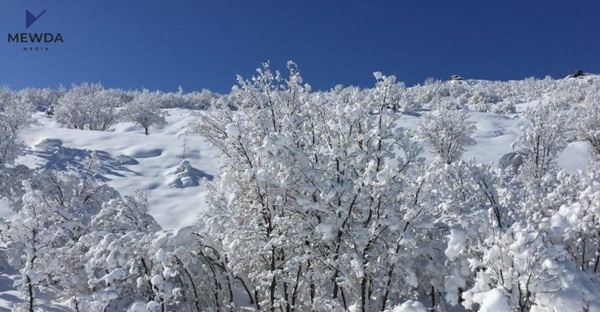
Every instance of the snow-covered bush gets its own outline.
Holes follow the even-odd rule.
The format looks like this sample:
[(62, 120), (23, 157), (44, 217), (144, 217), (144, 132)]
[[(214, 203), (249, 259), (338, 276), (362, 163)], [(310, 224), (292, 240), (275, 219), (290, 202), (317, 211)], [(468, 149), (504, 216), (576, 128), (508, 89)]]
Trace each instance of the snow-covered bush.
[(125, 233), (129, 231), (148, 232), (154, 232), (159, 230), (160, 228), (154, 219), (148, 213), (148, 199), (146, 194), (138, 191), (135, 196), (127, 195), (114, 198), (104, 203), (102, 209), (91, 219), (91, 225), (96, 229), (116, 233)]
[[(413, 94), (408, 93), (404, 83), (400, 82), (396, 82), (396, 76), (385, 76), (380, 72), (375, 72), (374, 76), (376, 80), (376, 87), (372, 89), (367, 89), (363, 91), (364, 95), (371, 101), (381, 101), (386, 103), (386, 109), (391, 109), (396, 112), (408, 113), (412, 113), (420, 109), (421, 107), (420, 103), (414, 98)], [(377, 94), (378, 91), (385, 90), (385, 97), (381, 98), (371, 98)], [(337, 88), (337, 90), (341, 90), (341, 88)]]
[(212, 175), (207, 175), (201, 171), (193, 167), (188, 160), (183, 160), (177, 168), (169, 174), (176, 176), (167, 184), (171, 187), (179, 188), (183, 188), (193, 186), (198, 186), (203, 178), (212, 179)]
[(600, 273), (600, 231), (600, 189), (598, 182), (600, 175), (597, 168), (591, 168), (590, 172), (573, 174), (573, 177), (563, 177), (563, 182), (566, 186), (562, 185), (547, 196), (561, 206), (554, 205), (547, 225), (554, 239), (562, 241), (574, 265), (581, 270), (595, 275)]
[(38, 311), (40, 293), (48, 294), (65, 301), (74, 311), (123, 311), (140, 304), (157, 310), (202, 311), (214, 306), (214, 310), (235, 309), (234, 292), (244, 288), (244, 279), (227, 269), (227, 259), (222, 251), (207, 244), (199, 229), (192, 227), (163, 231), (148, 213), (148, 204), (144, 193), (139, 193), (134, 196), (121, 196), (113, 189), (94, 180), (93, 161), (87, 171), (65, 173), (48, 171), (33, 175), (23, 183), (25, 195), (18, 201), (20, 208), (16, 215), (2, 224), (2, 241), (7, 243), (6, 253), (9, 264), (19, 271), (20, 275), (15, 284), (22, 292), (25, 300), (17, 306), (24, 311)]

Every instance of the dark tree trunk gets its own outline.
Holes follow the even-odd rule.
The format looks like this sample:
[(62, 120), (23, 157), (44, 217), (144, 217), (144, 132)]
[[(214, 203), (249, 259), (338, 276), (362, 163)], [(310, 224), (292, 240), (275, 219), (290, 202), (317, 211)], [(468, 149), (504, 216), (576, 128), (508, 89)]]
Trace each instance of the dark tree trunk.
[(34, 293), (32, 282), (30, 277), (28, 276), (30, 275), (26, 275), (28, 285), (29, 303), (29, 310), (30, 312), (34, 312), (34, 296), (33, 291)]

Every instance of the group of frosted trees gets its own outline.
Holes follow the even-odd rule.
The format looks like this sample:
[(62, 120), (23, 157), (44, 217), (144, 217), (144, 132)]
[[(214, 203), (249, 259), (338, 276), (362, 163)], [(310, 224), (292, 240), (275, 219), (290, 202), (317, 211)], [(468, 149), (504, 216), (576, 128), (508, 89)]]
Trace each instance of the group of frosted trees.
[[(591, 91), (585, 101), (571, 103), (560, 98), (543, 101), (523, 114), (532, 123), (513, 145), (523, 159), (502, 169), (460, 160), (462, 152), (476, 142), (470, 137), (475, 127), (465, 110), (456, 110), (456, 103), (442, 102), (434, 113), (425, 117), (415, 132), (403, 126), (403, 116), (393, 105), (408, 92), (392, 78), (375, 73), (376, 86), (365, 95), (354, 88), (337, 88), (329, 92), (311, 92), (309, 85), (304, 85), (294, 63), (289, 63), (289, 78), (270, 71), (267, 63), (251, 81), (239, 80), (243, 100), (238, 111), (216, 109), (201, 115), (193, 130), (206, 138), (222, 151), (221, 178), (210, 190), (210, 209), (201, 216), (204, 234), (227, 263), (222, 274), (233, 272), (243, 280), (248, 303), (259, 310), (274, 311), (336, 310), (379, 311), (396, 308), (446, 310), (459, 306), (484, 310), (497, 306), (518, 311), (545, 311), (551, 308), (586, 311), (600, 308), (597, 278), (600, 246), (600, 189), (595, 181), (598, 171), (594, 162), (587, 173), (568, 173), (558, 170), (556, 162), (559, 153), (574, 137), (595, 144), (596, 99)], [(580, 115), (590, 126), (575, 125), (572, 118)], [(436, 156), (428, 160), (422, 158), (424, 147)]]
[[(197, 115), (198, 120), (188, 131), (203, 136), (222, 152), (219, 179), (208, 186), (208, 210), (201, 213), (198, 226), (163, 231), (147, 213), (146, 195), (123, 196), (92, 178), (98, 159), (91, 158), (81, 172), (20, 172), (19, 181), (2, 188), (3, 196), (10, 198), (17, 216), (1, 225), (8, 263), (20, 271), (17, 284), (25, 300), (14, 309), (36, 312), (41, 292), (61, 299), (74, 311), (374, 311), (481, 310), (500, 309), (518, 311), (592, 311), (600, 309), (599, 269), (600, 255), (600, 172), (597, 168), (600, 135), (595, 92), (557, 92), (522, 114), (531, 123), (513, 145), (522, 159), (499, 168), (460, 159), (464, 150), (474, 144), (475, 123), (460, 102), (438, 89), (454, 86), (436, 83), (419, 93), (396, 82), (394, 77), (375, 72), (375, 88), (337, 87), (328, 92), (314, 92), (303, 81), (295, 63), (289, 63), (286, 77), (264, 65), (251, 80), (238, 79), (239, 87), (212, 103), (212, 109)], [(13, 135), (0, 137), (0, 146), (10, 151), (0, 155), (0, 171), (4, 183), (17, 174), (10, 165), (25, 147), (19, 141), (10, 102), (3, 100), (0, 123)], [(588, 141), (592, 158), (586, 173), (565, 173), (555, 164), (559, 153), (572, 140)], [(406, 124), (421, 104), (435, 105), (435, 111), (424, 115), (415, 130)], [(145, 104), (153, 93), (143, 91), (138, 98)], [(433, 103), (420, 102), (430, 96)]]
[[(62, 87), (56, 90), (28, 88), (14, 92), (5, 87), (0, 89), (0, 94), (7, 99), (13, 99), (18, 102), (21, 111), (27, 111), (31, 108), (38, 110), (46, 110), (47, 116), (52, 116), (61, 125), (68, 128), (84, 130), (106, 131), (117, 123), (122, 121), (135, 123), (141, 126), (147, 136), (151, 126), (164, 124), (166, 115), (164, 109), (170, 108), (207, 109), (216, 98), (216, 94), (206, 90), (199, 92), (184, 93), (181, 88), (175, 93), (166, 93), (158, 91), (152, 92), (146, 89), (140, 90), (128, 91), (117, 89), (107, 89), (98, 83), (83, 83), (78, 85), (74, 85), (69, 89)], [(7, 103), (12, 102), (6, 99)]]
[(92, 84), (84, 83), (79, 85), (75, 85), (69, 90), (62, 89), (57, 92), (61, 95), (55, 100), (45, 102), (52, 105), (49, 113), (53, 114), (58, 123), (69, 128), (104, 131), (121, 121), (136, 123), (144, 129), (145, 134), (149, 135), (149, 128), (152, 126), (165, 124), (167, 113), (162, 109), (175, 107), (182, 108), (205, 109), (209, 107), (216, 97), (215, 93), (205, 90), (201, 92), (184, 93), (180, 87), (177, 93), (163, 93), (158, 91), (152, 92), (147, 89), (139, 91), (125, 91), (117, 89), (106, 89), (100, 84)]
[(61, 96), (53, 108), (53, 114), (57, 122), (69, 128), (104, 131), (118, 122), (123, 121), (133, 122), (143, 127), (146, 135), (149, 135), (149, 126), (165, 124), (165, 112), (161, 110), (161, 94), (157, 92), (151, 92), (145, 89), (140, 92), (130, 93), (112, 89), (105, 89), (99, 84), (85, 84), (75, 85)]

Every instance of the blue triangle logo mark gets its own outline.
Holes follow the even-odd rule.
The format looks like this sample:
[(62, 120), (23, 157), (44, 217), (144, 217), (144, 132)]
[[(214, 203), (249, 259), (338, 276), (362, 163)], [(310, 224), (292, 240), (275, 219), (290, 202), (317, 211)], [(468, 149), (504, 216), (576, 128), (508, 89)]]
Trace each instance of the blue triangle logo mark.
[(28, 10), (26, 10), (26, 28), (28, 28), (40, 18), (46, 11), (47, 10), (42, 11), (39, 15), (35, 16)]

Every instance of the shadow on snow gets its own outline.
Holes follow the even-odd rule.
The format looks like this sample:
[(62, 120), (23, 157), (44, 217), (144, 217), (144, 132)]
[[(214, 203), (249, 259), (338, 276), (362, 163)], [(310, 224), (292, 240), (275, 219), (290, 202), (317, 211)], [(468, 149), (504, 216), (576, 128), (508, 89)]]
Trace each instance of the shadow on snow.
[(89, 170), (89, 160), (96, 158), (100, 165), (95, 167), (92, 171), (97, 179), (106, 182), (111, 180), (108, 176), (126, 177), (122, 172), (129, 172), (140, 176), (140, 174), (125, 167), (121, 161), (112, 157), (109, 153), (105, 151), (80, 149), (68, 147), (64, 146), (62, 141), (58, 139), (46, 139), (36, 145), (34, 150), (30, 153), (46, 161), (40, 167), (47, 169), (70, 170), (75, 170), (81, 172)]

